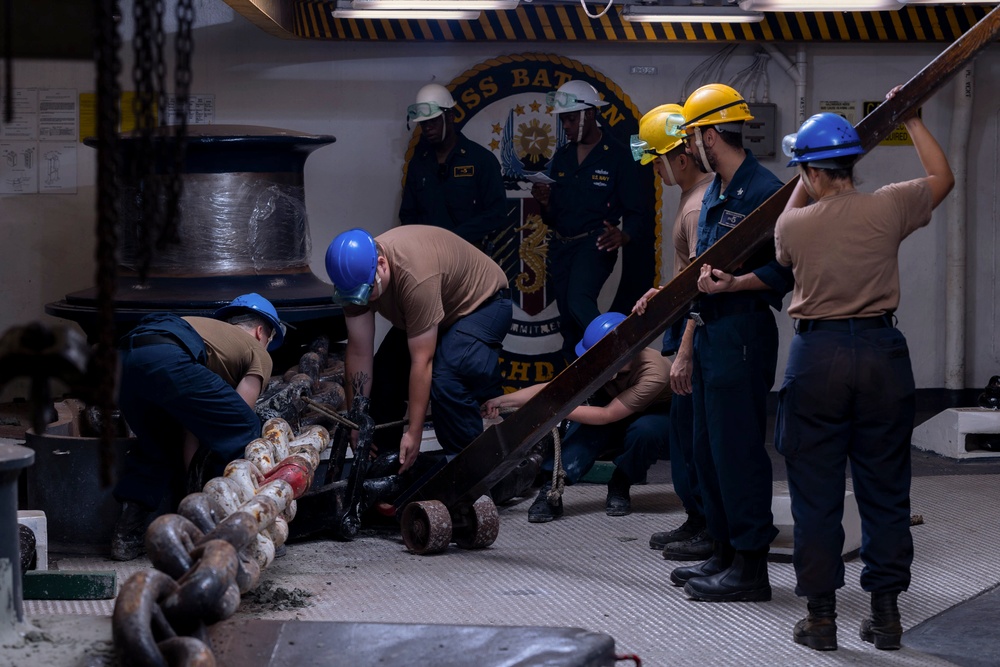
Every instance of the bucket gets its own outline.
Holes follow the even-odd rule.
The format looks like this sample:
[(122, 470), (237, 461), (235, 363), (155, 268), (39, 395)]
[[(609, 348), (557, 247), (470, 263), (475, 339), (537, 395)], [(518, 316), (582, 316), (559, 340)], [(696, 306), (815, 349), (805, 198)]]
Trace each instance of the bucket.
[[(41, 436), (29, 428), (25, 433), (25, 445), (35, 451), (35, 464), (25, 470), (25, 506), (21, 509), (42, 510), (46, 516), (49, 552), (69, 554), (109, 554), (113, 528), (121, 507), (112, 495), (112, 487), (101, 487), (100, 439), (79, 436), (79, 408), (64, 402), (56, 405), (58, 417)], [(125, 452), (136, 438), (117, 438), (114, 443), (115, 480), (122, 473)]]

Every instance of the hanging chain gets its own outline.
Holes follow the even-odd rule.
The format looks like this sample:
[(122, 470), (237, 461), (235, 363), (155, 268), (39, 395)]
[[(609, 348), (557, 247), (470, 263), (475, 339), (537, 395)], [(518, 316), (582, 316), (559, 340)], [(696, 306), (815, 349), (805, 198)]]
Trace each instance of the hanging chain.
[[(142, 204), (136, 232), (138, 243), (137, 256), (140, 278), (145, 279), (152, 257), (153, 244), (176, 241), (177, 235), (176, 220), (182, 185), (181, 178), (191, 77), (192, 30), (194, 19), (193, 0), (179, 0), (177, 8), (178, 34), (176, 42), (176, 88), (179, 128), (174, 142), (156, 141), (157, 113), (161, 124), (166, 124), (167, 105), (163, 0), (134, 0), (133, 77), (135, 92), (132, 108), (135, 119), (135, 144), (129, 174), (122, 174), (119, 134), (121, 88), (118, 80), (122, 70), (119, 54), (122, 41), (117, 29), (121, 14), (119, 0), (97, 0), (95, 16), (95, 58), (97, 65), (98, 164), (97, 276), (98, 341), (95, 356), (95, 374), (98, 386), (96, 403), (101, 413), (101, 481), (106, 486), (111, 483), (115, 422), (112, 418), (117, 358), (114, 313), (114, 300), (118, 267), (116, 255), (119, 224), (120, 177), (125, 176), (136, 187), (135, 196), (141, 197)], [(167, 193), (156, 173), (161, 167), (167, 172)], [(173, 154), (165, 147), (172, 142)]]
[(154, 176), (157, 165), (154, 143), (154, 135), (158, 97), (155, 81), (156, 60), (155, 47), (158, 32), (162, 37), (162, 25), (156, 18), (154, 0), (134, 0), (133, 68), (132, 75), (134, 89), (133, 112), (135, 125), (131, 155), (131, 179), (141, 203), (136, 233), (138, 244), (136, 256), (140, 279), (145, 281), (153, 254), (153, 244), (162, 223), (162, 209), (160, 205), (160, 180)]
[(4, 123), (10, 123), (13, 119), (13, 43), (13, 0), (5, 0), (3, 9), (4, 13), (4, 50), (5, 98), (3, 114)]
[(177, 30), (175, 40), (175, 80), (174, 85), (175, 103), (173, 124), (175, 125), (173, 158), (167, 184), (168, 193), (165, 225), (160, 238), (161, 244), (178, 242), (177, 226), (179, 203), (182, 195), (184, 164), (187, 140), (187, 130), (192, 74), (191, 64), (193, 49), (192, 31), (195, 15), (193, 0), (177, 0), (176, 9)]
[(97, 130), (98, 148), (96, 248), (96, 272), (98, 327), (98, 339), (94, 357), (97, 388), (96, 402), (101, 414), (101, 482), (104, 487), (111, 485), (113, 462), (114, 421), (111, 416), (115, 406), (114, 392), (117, 358), (114, 319), (114, 300), (117, 271), (116, 249), (119, 218), (119, 194), (118, 181), (120, 156), (118, 139), (120, 86), (118, 82), (121, 66), (118, 55), (121, 42), (117, 27), (117, 21), (120, 14), (118, 0), (98, 0), (95, 16), (95, 56), (97, 63)]

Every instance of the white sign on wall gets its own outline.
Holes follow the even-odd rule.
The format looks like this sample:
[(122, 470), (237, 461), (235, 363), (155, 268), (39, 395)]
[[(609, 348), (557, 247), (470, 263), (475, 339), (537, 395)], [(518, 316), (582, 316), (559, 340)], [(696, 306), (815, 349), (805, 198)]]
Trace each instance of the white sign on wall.
[[(70, 193), (75, 194), (77, 190), (77, 155), (78, 107), (76, 90), (70, 89), (38, 89), (18, 89), (13, 91), (13, 118), (11, 122), (0, 124), (0, 194)], [(6, 104), (6, 99), (0, 99), (0, 105)]]
[(857, 106), (856, 102), (850, 101), (819, 101), (819, 112), (829, 112), (838, 114), (844, 118), (854, 126), (857, 122)]

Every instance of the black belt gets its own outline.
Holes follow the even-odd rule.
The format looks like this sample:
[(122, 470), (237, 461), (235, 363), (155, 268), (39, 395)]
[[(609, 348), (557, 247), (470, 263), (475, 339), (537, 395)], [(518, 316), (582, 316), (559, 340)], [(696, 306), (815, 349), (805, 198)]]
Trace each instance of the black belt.
[(587, 237), (604, 231), (604, 227), (601, 227), (572, 236), (565, 236), (556, 231), (552, 231), (556, 239), (561, 242), (570, 242), (586, 238)]
[(829, 331), (853, 333), (868, 330), (894, 327), (891, 313), (878, 316), (863, 318), (855, 318), (831, 320), (807, 320), (803, 319), (797, 320), (796, 329), (798, 333), (805, 333), (811, 331)]
[(756, 298), (730, 299), (723, 302), (697, 304), (693, 306), (690, 316), (699, 326), (705, 322), (716, 320), (729, 315), (744, 314), (767, 311), (771, 308), (765, 301)]
[(511, 299), (511, 290), (508, 288), (502, 288), (496, 292), (490, 300), (491, 302), (502, 299)]
[(179, 341), (173, 336), (162, 334), (141, 334), (123, 339), (120, 345), (121, 349), (134, 349), (154, 345), (171, 345), (180, 346)]

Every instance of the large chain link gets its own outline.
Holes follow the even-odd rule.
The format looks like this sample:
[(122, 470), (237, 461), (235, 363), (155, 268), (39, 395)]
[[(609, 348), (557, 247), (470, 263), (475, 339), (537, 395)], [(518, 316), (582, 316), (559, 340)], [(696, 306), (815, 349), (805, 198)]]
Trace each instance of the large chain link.
[(147, 553), (156, 570), (137, 573), (128, 579), (117, 597), (112, 619), (113, 641), (122, 666), (145, 665), (214, 667), (215, 661), (208, 641), (207, 626), (229, 618), (238, 608), (242, 594), (258, 586), (262, 570), (274, 560), (276, 548), (283, 545), (288, 536), (288, 523), (295, 517), (297, 499), (309, 489), (323, 452), (330, 446), (330, 433), (321, 426), (310, 426), (295, 436), (286, 421), (276, 417), (265, 422), (261, 437), (246, 445), (244, 458), (229, 463), (223, 476), (210, 480), (200, 492), (190, 494), (181, 501), (176, 514), (160, 515), (148, 528), (145, 537)]

